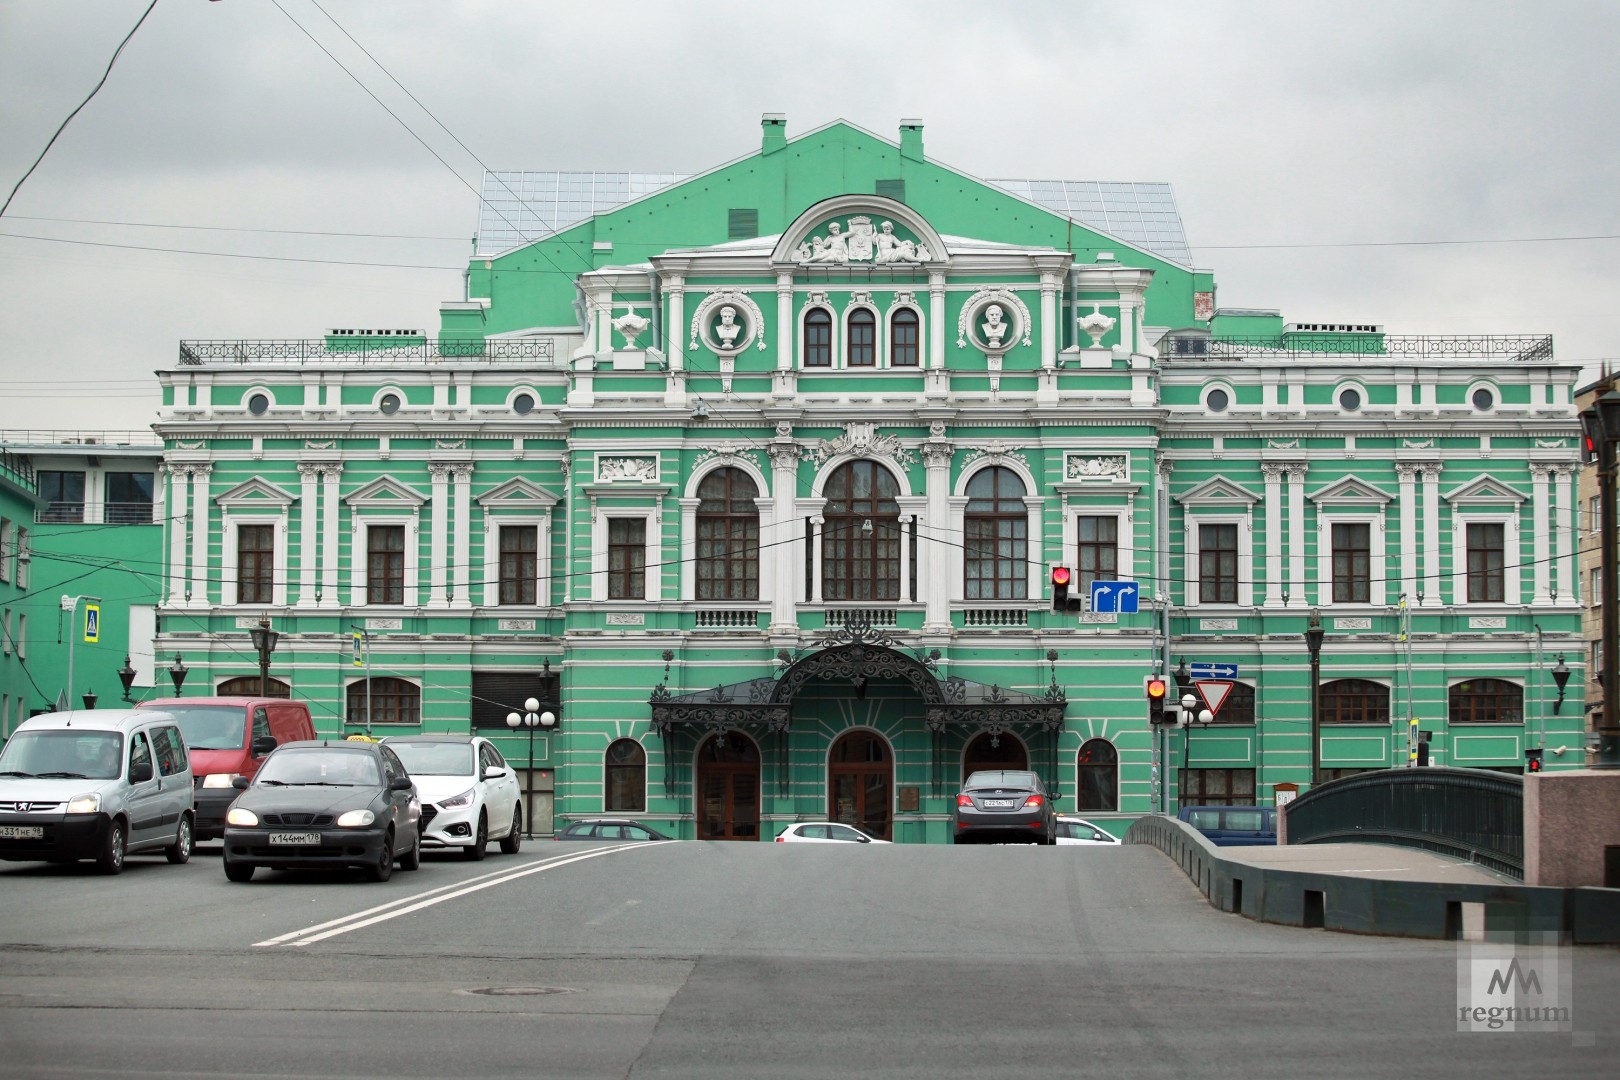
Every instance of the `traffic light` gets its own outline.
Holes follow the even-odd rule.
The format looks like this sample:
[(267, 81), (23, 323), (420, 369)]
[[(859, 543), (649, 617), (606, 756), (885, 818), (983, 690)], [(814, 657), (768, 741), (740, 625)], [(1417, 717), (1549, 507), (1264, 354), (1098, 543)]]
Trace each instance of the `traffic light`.
[(1053, 567), (1050, 572), (1052, 593), (1052, 611), (1059, 613), (1079, 613), (1082, 608), (1082, 600), (1079, 595), (1071, 593), (1070, 588), (1075, 579), (1075, 572), (1069, 567)]
[(1543, 752), (1541, 748), (1527, 748), (1525, 752), (1526, 764), (1525, 773), (1538, 773), (1542, 771), (1542, 760)]
[(1590, 408), (1580, 414), (1583, 432), (1582, 439), (1582, 461), (1587, 464), (1598, 462), (1604, 434), (1599, 414), (1595, 408)]
[(1167, 722), (1166, 703), (1168, 688), (1167, 680), (1160, 676), (1149, 676), (1145, 682), (1145, 691), (1148, 703), (1150, 725), (1159, 725)]

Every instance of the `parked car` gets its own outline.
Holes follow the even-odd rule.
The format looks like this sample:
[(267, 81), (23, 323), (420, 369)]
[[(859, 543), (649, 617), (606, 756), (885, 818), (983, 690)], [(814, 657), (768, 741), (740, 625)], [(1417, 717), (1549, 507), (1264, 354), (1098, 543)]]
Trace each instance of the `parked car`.
[(459, 848), (467, 859), (483, 860), (491, 837), (498, 838), (502, 852), (513, 855), (520, 850), (523, 831), (522, 793), (516, 776), (492, 743), (481, 736), (425, 734), (387, 737), (381, 741), (396, 753), (411, 776), (421, 805), (421, 828), (423, 848)]
[(830, 844), (834, 843), (887, 844), (891, 842), (872, 837), (854, 827), (834, 822), (804, 822), (790, 825), (774, 839), (779, 843), (807, 843)]
[(1011, 841), (1051, 845), (1056, 843), (1057, 825), (1053, 803), (1037, 773), (1021, 770), (984, 770), (970, 774), (956, 798), (954, 843)]
[(1237, 806), (1185, 806), (1178, 811), (1178, 818), (1199, 831), (1217, 846), (1245, 846), (1274, 845), (1277, 840), (1274, 808)]
[(23, 721), (0, 750), (0, 860), (67, 862), (94, 858), (102, 873), (120, 874), (128, 854), (162, 850), (173, 864), (189, 860), (194, 844), (193, 778), (184, 739), (174, 718), (160, 711), (102, 710), (43, 714)]
[(1061, 846), (1091, 846), (1120, 845), (1122, 841), (1093, 823), (1081, 818), (1070, 816), (1059, 816), (1057, 820), (1057, 844)]
[(142, 702), (137, 708), (157, 708), (176, 718), (191, 754), (196, 806), (195, 836), (199, 842), (223, 837), (226, 811), (238, 795), (233, 783), (238, 776), (251, 779), (264, 759), (278, 744), (317, 738), (308, 706), (304, 702), (271, 698), (233, 697), (205, 697), (201, 698), (163, 698)]
[(227, 813), (224, 840), (224, 870), (229, 881), (248, 882), (257, 868), (292, 869), (362, 867), (372, 881), (388, 881), (397, 860), (402, 870), (416, 870), (420, 863), (420, 809), (409, 774), (393, 750), (378, 742), (326, 740), (288, 744), (277, 748), (264, 761), (253, 780), (237, 779), (238, 797)]
[(611, 842), (634, 841), (665, 841), (674, 839), (643, 823), (625, 818), (605, 818), (582, 819), (571, 822), (555, 834), (554, 841), (606, 841)]

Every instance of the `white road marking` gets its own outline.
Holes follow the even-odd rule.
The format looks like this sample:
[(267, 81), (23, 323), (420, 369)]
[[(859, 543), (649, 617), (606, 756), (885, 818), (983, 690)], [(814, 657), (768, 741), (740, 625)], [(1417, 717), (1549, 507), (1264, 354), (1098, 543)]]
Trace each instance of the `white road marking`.
[(441, 887), (256, 943), (253, 947), (280, 946), (299, 947), (382, 922), (537, 873), (593, 858), (659, 846), (676, 841), (662, 841), (612, 847), (558, 858), (522, 869), (496, 871), (471, 880)]

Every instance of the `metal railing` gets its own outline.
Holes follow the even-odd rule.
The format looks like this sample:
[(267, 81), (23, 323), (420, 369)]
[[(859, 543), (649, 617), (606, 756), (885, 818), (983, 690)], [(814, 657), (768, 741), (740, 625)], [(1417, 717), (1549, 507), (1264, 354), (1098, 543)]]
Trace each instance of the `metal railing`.
[(1345, 355), (1388, 358), (1394, 360), (1477, 360), (1527, 362), (1553, 359), (1553, 338), (1549, 335), (1345, 335), (1299, 332), (1282, 337), (1239, 337), (1167, 336), (1156, 345), (1162, 358), (1170, 360), (1182, 359), (1232, 361), (1247, 359), (1306, 359)]
[(299, 340), (191, 340), (179, 342), (179, 366), (347, 364), (370, 365), (421, 364), (478, 361), (497, 363), (523, 362), (553, 364), (555, 353), (554, 338), (537, 338), (472, 340), (430, 339), (411, 341), (327, 339)]
[(38, 491), (33, 467), (23, 458), (8, 451), (0, 450), (0, 472), (2, 472), (20, 486), (31, 492)]
[(1523, 782), (1520, 776), (1479, 770), (1448, 768), (1408, 768), (1381, 770), (1325, 783), (1285, 807), (1287, 843), (1370, 842), (1416, 847), (1467, 860), (1522, 880), (1524, 869)]
[(151, 524), (154, 520), (154, 504), (148, 501), (140, 502), (114, 502), (95, 504), (84, 502), (68, 502), (57, 501), (48, 503), (36, 512), (35, 519), (37, 523), (138, 524)]
[[(76, 450), (82, 447), (85, 453), (95, 453), (94, 447), (147, 447), (161, 449), (163, 445), (162, 439), (152, 431), (86, 430), (48, 430), (0, 429), (0, 444), (16, 448), (70, 447)], [(154, 384), (152, 393), (157, 394), (157, 388)]]

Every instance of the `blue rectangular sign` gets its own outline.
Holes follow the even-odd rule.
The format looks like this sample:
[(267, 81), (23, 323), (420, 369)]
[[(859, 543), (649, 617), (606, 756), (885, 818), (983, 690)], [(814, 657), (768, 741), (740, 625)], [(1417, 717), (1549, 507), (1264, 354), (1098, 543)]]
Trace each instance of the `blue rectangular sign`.
[(1189, 664), (1190, 675), (1193, 680), (1235, 680), (1238, 676), (1239, 669), (1237, 663), (1219, 663), (1202, 662)]
[(1092, 613), (1137, 613), (1139, 609), (1139, 584), (1135, 581), (1111, 581), (1093, 580), (1090, 592)]

